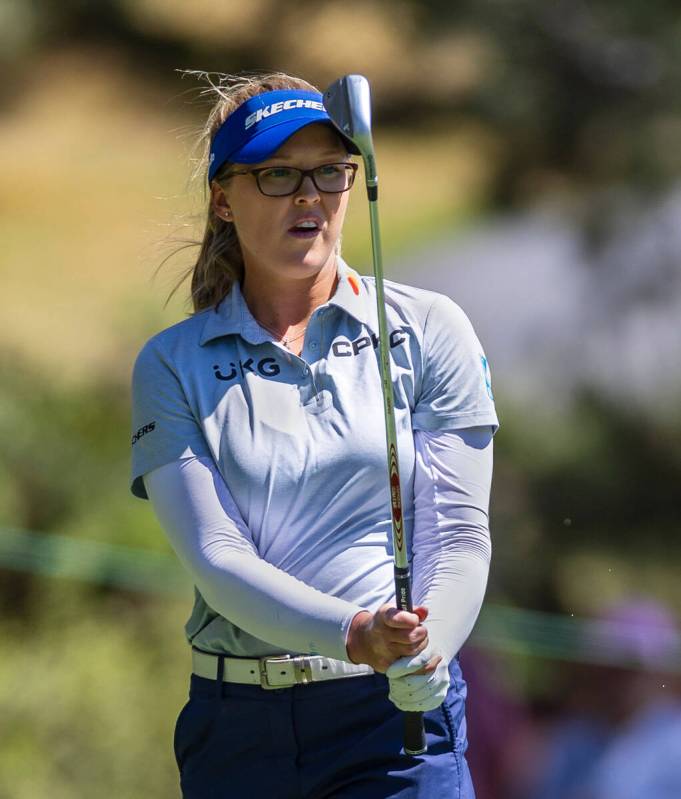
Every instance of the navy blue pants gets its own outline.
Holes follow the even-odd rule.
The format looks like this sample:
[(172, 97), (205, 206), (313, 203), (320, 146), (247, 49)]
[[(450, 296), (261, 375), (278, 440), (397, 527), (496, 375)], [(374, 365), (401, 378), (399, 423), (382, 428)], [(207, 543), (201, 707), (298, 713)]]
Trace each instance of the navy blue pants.
[(189, 699), (177, 719), (174, 742), (184, 799), (372, 799), (395, 797), (406, 799), (476, 799), (466, 759), (465, 686), (457, 659), (450, 666), (452, 681), (448, 695), (441, 707), (424, 714), (429, 753), (416, 757), (403, 754), (403, 716), (388, 699), (388, 679), (379, 674), (266, 691), (257, 686), (222, 684), (192, 675)]

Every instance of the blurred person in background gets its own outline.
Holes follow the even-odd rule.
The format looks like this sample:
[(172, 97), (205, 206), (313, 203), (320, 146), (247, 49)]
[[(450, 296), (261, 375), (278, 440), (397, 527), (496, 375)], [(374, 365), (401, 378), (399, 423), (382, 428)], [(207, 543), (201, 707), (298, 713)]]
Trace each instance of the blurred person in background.
[[(282, 74), (222, 79), (208, 90), (215, 102), (205, 130), (207, 178), (211, 191), (205, 235), (192, 276), (193, 316), (151, 338), (138, 356), (133, 375), (133, 494), (150, 499), (166, 534), (196, 584), (195, 608), (185, 630), (193, 651), (190, 696), (175, 725), (175, 749), (184, 797), (404, 797), (475, 796), (466, 760), (465, 684), (457, 656), (478, 615), (486, 587), (491, 549), (488, 522), (493, 437), (497, 424), (487, 362), (473, 329), (460, 308), (443, 295), (386, 282), (386, 291), (407, 541), (413, 561), (415, 612), (396, 611), (381, 379), (378, 370), (375, 285), (341, 260), (339, 241), (356, 166), (349, 158), (355, 147), (334, 130), (314, 85)], [(404, 754), (402, 710), (424, 712), (428, 753), (415, 758)]]
[(520, 761), (531, 755), (515, 745), (515, 736), (527, 731), (530, 721), (528, 713), (520, 698), (509, 686), (506, 679), (507, 663), (497, 654), (467, 645), (461, 652), (460, 659), (469, 691), (467, 703), (467, 728), (470, 747), (467, 756), (476, 791), (476, 799), (503, 799), (516, 771), (525, 765)]
[(637, 599), (618, 603), (591, 626), (591, 635), (599, 638), (611, 659), (622, 666), (575, 664), (567, 669), (564, 704), (560, 716), (544, 728), (543, 741), (535, 746), (534, 759), (540, 766), (514, 794), (525, 799), (678, 799), (681, 795), (681, 679), (679, 675), (681, 640), (675, 619), (667, 608), (650, 600)]

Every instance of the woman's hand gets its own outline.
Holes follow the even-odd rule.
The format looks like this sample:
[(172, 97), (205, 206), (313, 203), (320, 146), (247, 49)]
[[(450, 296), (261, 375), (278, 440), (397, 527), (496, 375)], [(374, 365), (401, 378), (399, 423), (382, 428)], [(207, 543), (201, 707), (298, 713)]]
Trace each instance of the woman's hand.
[(386, 603), (374, 613), (363, 611), (355, 615), (351, 623), (346, 645), (349, 659), (355, 663), (369, 664), (375, 671), (383, 673), (399, 658), (417, 656), (428, 644), (428, 634), (426, 628), (420, 624), (427, 616), (427, 608), (417, 606), (412, 612), (402, 611)]
[(450, 685), (449, 662), (430, 645), (413, 658), (406, 657), (394, 662), (387, 671), (390, 686), (389, 699), (401, 710), (407, 712), (426, 712), (439, 706), (444, 700)]

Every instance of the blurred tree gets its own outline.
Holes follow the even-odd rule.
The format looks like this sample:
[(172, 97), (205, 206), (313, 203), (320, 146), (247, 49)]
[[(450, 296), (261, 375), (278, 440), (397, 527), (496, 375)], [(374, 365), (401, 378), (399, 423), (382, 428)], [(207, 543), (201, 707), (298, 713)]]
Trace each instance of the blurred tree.
[[(194, 66), (226, 70), (279, 67), (302, 70), (321, 85), (343, 70), (365, 69), (374, 84), (378, 119), (418, 134), (429, 127), (452, 129), (464, 119), (501, 144), (493, 149), (496, 169), (489, 192), (493, 206), (519, 203), (561, 179), (579, 188), (596, 183), (626, 182), (640, 191), (661, 188), (681, 175), (681, 160), (672, 144), (681, 125), (681, 103), (676, 87), (680, 25), (675, 4), (666, 1), (605, 3), (480, 0), (369, 1), (277, 3), (272, 0), (188, 4), (175, 0), (104, 0), (96, 4), (73, 0), (58, 4), (36, 0), (29, 4), (8, 3), (3, 9), (5, 39), (15, 30), (20, 45), (3, 52), (8, 63), (27, 63), (27, 53), (47, 48), (102, 48), (129, 55), (142, 76), (176, 83), (175, 67)], [(680, 466), (669, 457), (670, 432), (586, 393), (573, 418), (560, 422), (574, 433), (574, 445), (544, 457), (541, 441), (527, 442), (507, 420), (499, 444), (497, 524), (509, 530), (515, 551), (503, 540), (497, 585), (520, 601), (556, 609), (560, 603), (556, 574), (569, 547), (616, 544), (632, 550), (667, 540), (673, 527)], [(46, 389), (39, 374), (20, 369), (9, 355), (0, 365), (4, 396), (0, 427), (6, 445), (0, 463), (4, 475), (1, 520), (16, 526), (154, 544), (159, 540), (149, 518), (140, 527), (130, 523), (140, 512), (118, 501), (127, 469), (127, 388), (101, 374), (80, 391)], [(517, 568), (541, 545), (544, 565), (518, 583)]]
[[(585, 389), (569, 413), (559, 414), (551, 421), (531, 425), (508, 409), (496, 445), (492, 515), (495, 556), (492, 572), (492, 591), (522, 605), (564, 612), (566, 595), (581, 594), (581, 612), (592, 610), (600, 598), (596, 581), (604, 581), (608, 574), (598, 573), (598, 562), (631, 564), (616, 581), (631, 579), (627, 591), (655, 590), (673, 606), (681, 606), (681, 592), (665, 583), (667, 567), (672, 574), (681, 552), (678, 542), (678, 486), (681, 481), (681, 427), (673, 421), (659, 422)], [(578, 567), (587, 557), (592, 573)], [(552, 433), (551, 426), (560, 427), (559, 436)]]
[[(366, 71), (373, 83), (379, 120), (419, 130), (426, 123), (475, 119), (497, 134), (505, 144), (492, 197), (494, 205), (511, 205), (566, 178), (579, 184), (627, 179), (648, 187), (662, 188), (681, 175), (681, 157), (669, 149), (681, 127), (681, 99), (676, 89), (679, 76), (680, 24), (676, 4), (667, 0), (592, 3), (564, 0), (546, 3), (541, 0), (478, 0), (322, 1), (282, 4), (271, 0), (185, 3), (154, 0), (104, 0), (96, 4), (73, 0), (58, 4), (37, 0), (25, 7), (10, 3), (9, 28), (24, 33), (17, 38), (36, 47), (107, 45), (129, 55), (137, 67), (167, 82), (175, 79), (173, 69), (192, 66), (221, 71), (281, 68), (302, 72), (321, 85), (343, 71)], [(19, 57), (26, 47), (10, 50), (6, 58)]]

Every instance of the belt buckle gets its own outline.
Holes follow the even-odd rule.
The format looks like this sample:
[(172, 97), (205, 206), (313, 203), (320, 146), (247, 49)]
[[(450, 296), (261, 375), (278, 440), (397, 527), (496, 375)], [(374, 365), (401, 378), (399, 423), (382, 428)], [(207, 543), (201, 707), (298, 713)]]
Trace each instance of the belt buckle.
[[(259, 672), (261, 688), (268, 690), (274, 690), (291, 687), (297, 684), (307, 684), (312, 682), (311, 658), (303, 655), (294, 657), (288, 655), (264, 657), (259, 658)], [(292, 679), (285, 683), (274, 685), (270, 682), (268, 671), (268, 665), (275, 666), (285, 664), (292, 666), (293, 670)]]

